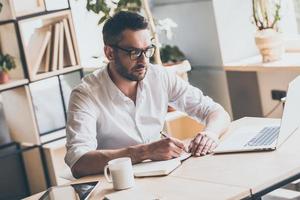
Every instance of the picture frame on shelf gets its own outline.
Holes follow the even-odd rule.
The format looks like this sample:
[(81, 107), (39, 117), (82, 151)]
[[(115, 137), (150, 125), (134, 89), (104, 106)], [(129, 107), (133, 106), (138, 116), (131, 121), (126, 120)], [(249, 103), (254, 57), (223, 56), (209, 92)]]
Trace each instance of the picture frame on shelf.
[(65, 115), (62, 101), (60, 88), (59, 84), (58, 77), (52, 77), (46, 79), (34, 82), (29, 84), (30, 91), (35, 115), (40, 136), (41, 135), (46, 134), (64, 128), (66, 123)]
[(31, 97), (30, 91), (28, 85), (23, 85), (6, 90), (1, 92), (1, 100), (3, 104), (4, 108), (4, 113), (6, 120), (10, 133), (12, 140), (16, 142), (32, 144), (40, 144), (40, 138), (39, 133), (37, 127), (37, 123), (35, 119), (34, 110)]
[(81, 80), (82, 76), (80, 72), (81, 71), (75, 71), (73, 72), (68, 73), (60, 75), (59, 74), (59, 78), (61, 86), (62, 92), (65, 108), (65, 112), (67, 112), (68, 108), (69, 101), (72, 90), (79, 84), (81, 83)]

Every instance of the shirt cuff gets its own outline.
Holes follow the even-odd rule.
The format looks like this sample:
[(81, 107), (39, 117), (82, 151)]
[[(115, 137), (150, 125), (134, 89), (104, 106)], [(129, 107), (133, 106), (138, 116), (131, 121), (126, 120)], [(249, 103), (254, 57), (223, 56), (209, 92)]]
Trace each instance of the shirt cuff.
[(217, 144), (219, 144), (219, 136), (213, 132), (209, 131), (204, 131), (206, 130), (202, 131), (205, 135), (211, 139)]
[(67, 151), (65, 158), (65, 160), (66, 164), (70, 167), (70, 170), (76, 162), (85, 154), (91, 151), (92, 151), (92, 149), (85, 147), (84, 147), (80, 146), (82, 147), (77, 147), (73, 149), (72, 148), (68, 150)]

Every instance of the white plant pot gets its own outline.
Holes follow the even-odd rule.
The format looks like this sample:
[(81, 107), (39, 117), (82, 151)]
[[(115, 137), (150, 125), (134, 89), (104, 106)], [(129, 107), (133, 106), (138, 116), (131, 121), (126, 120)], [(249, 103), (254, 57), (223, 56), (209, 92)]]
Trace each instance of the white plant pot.
[(276, 30), (271, 29), (267, 29), (265, 30), (257, 31), (256, 35), (255, 36), (255, 41), (258, 48), (262, 57), (264, 63), (273, 61), (280, 60), (284, 52), (284, 48), (282, 34), (275, 31)]

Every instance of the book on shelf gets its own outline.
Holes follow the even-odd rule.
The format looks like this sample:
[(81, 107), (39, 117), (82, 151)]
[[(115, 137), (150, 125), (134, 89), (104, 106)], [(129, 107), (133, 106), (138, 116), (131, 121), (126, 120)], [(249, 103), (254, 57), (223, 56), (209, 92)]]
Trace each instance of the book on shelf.
[(37, 74), (45, 73), (49, 71), (50, 59), (50, 58), (51, 42), (50, 44), (51, 40), (51, 38), (47, 45), (46, 50), (43, 56), (40, 67), (39, 68)]
[(45, 59), (44, 72), (49, 72), (51, 55), (52, 40), (50, 37), (50, 41), (49, 41), (45, 55)]
[(31, 36), (28, 44), (27, 55), (27, 59), (29, 65), (30, 71), (31, 76), (35, 76), (37, 73), (39, 69), (42, 62), (42, 59), (45, 52), (48, 44), (51, 37), (51, 31), (48, 30), (44, 28), (40, 28), (42, 29), (36, 29), (34, 33)]
[[(50, 60), (52, 44), (52, 38), (53, 36), (49, 38), (49, 40), (44, 54), (39, 69), (37, 73), (39, 74), (42, 73), (49, 72)], [(53, 35), (52, 31), (52, 25), (48, 25), (50, 26), (47, 26), (44, 28), (48, 30), (51, 31), (51, 35)]]
[(56, 23), (55, 23), (53, 31), (54, 34), (52, 44), (53, 44), (52, 47), (53, 47), (52, 50), (52, 58), (51, 67), (50, 71), (54, 71), (57, 70), (58, 64), (59, 42), (60, 28), (61, 24), (58, 22)]
[(59, 51), (57, 52), (59, 52), (58, 59), (58, 68), (59, 70), (63, 69), (64, 65), (64, 26), (62, 20), (60, 23), (59, 39), (59, 49), (58, 47)]
[(69, 59), (70, 60), (70, 64), (73, 66), (75, 66), (77, 64), (76, 61), (74, 49), (74, 46), (72, 40), (72, 36), (71, 34), (69, 25), (68, 20), (69, 19), (65, 18), (63, 20), (64, 28), (65, 32), (64, 30), (66, 42), (67, 49), (66, 47), (66, 51), (67, 50), (65, 54), (65, 58)]

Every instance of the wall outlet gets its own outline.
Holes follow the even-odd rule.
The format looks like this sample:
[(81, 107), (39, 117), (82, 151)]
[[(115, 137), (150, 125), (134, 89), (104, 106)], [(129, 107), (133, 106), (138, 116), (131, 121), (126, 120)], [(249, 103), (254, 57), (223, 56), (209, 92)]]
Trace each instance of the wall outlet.
[(286, 91), (280, 90), (271, 90), (272, 99), (274, 100), (278, 100), (279, 101), (284, 97), (286, 97)]

